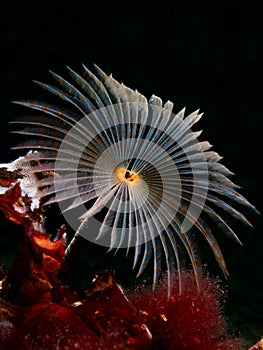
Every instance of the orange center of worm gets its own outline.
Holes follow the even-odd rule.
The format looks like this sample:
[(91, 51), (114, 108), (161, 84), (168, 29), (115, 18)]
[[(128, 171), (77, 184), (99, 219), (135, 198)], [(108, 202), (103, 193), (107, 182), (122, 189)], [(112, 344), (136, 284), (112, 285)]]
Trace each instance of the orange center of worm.
[(122, 167), (120, 167), (116, 169), (115, 174), (120, 181), (122, 182), (126, 182), (130, 183), (135, 182), (140, 179), (140, 175), (135, 172), (127, 169), (128, 168)]

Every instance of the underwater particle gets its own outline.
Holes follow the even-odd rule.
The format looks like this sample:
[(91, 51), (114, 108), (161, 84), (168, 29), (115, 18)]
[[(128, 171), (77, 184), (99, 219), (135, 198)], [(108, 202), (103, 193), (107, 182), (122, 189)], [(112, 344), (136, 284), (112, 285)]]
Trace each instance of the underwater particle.
[[(164, 104), (160, 98), (154, 95), (148, 100), (136, 90), (134, 91), (107, 75), (95, 65), (96, 75), (83, 66), (83, 76), (68, 68), (69, 81), (52, 72), (50, 72), (58, 86), (36, 82), (40, 86), (60, 98), (65, 104), (65, 108), (44, 102), (30, 101), (20, 101), (16, 103), (39, 112), (40, 116), (28, 115), (23, 119), (19, 118), (13, 123), (27, 126), (21, 131), (14, 131), (26, 136), (28, 140), (13, 148), (25, 150), (37, 150), (31, 170), (35, 175), (53, 171), (59, 176), (39, 178), (38, 187), (41, 198), (48, 204), (58, 202), (66, 221), (76, 230), (75, 238), (80, 235), (89, 240), (108, 247), (108, 250), (134, 247), (134, 261), (133, 268), (137, 268), (139, 277), (153, 258), (153, 286), (155, 286), (162, 270), (162, 256), (164, 258), (168, 275), (168, 295), (177, 271), (180, 289), (182, 289), (181, 274), (183, 267), (183, 255), (187, 254), (193, 269), (197, 285), (199, 289), (202, 267), (191, 228), (196, 227), (209, 244), (224, 275), (228, 275), (227, 267), (218, 243), (203, 217), (207, 217), (218, 225), (222, 231), (235, 241), (241, 243), (239, 239), (221, 213), (223, 211), (246, 224), (251, 225), (244, 215), (232, 206), (234, 202), (256, 211), (254, 207), (237, 191), (238, 187), (228, 178), (233, 173), (220, 163), (221, 157), (215, 152), (210, 150), (211, 146), (207, 141), (199, 141), (200, 132), (192, 131), (192, 127), (203, 117), (198, 110), (185, 117), (185, 109), (174, 115), (173, 104), (169, 101)], [(69, 254), (76, 240), (74, 238), (65, 253)], [(78, 219), (76, 228), (76, 216), (82, 221), (80, 225)]]

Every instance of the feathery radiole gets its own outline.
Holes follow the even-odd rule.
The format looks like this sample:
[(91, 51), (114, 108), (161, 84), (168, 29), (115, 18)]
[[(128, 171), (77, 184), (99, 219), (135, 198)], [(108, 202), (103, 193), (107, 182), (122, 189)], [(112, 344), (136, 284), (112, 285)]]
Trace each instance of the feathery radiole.
[[(68, 109), (42, 102), (30, 101), (20, 101), (15, 103), (39, 111), (39, 115), (28, 115), (11, 123), (27, 125), (24, 130), (15, 132), (27, 135), (29, 139), (13, 148), (33, 150), (32, 154), (32, 172), (55, 171), (59, 176), (53, 178), (47, 177), (39, 181), (39, 190), (47, 205), (53, 202), (63, 203), (72, 200), (70, 205), (63, 209), (64, 214), (79, 208), (81, 223), (77, 233), (88, 239), (94, 223), (100, 224), (94, 241), (114, 249), (134, 247), (134, 268), (138, 265), (138, 276), (142, 273), (153, 255), (154, 272), (153, 277), (153, 287), (157, 283), (161, 270), (162, 255), (165, 258), (168, 276), (168, 294), (170, 294), (176, 269), (181, 290), (182, 251), (187, 251), (199, 289), (202, 268), (193, 242), (192, 227), (196, 227), (208, 242), (225, 277), (228, 273), (224, 259), (216, 239), (202, 217), (204, 213), (215, 221), (225, 233), (239, 243), (239, 239), (220, 214), (214, 210), (218, 207), (243, 222), (250, 225), (244, 215), (228, 204), (226, 199), (256, 210), (237, 190), (237, 186), (227, 178), (232, 173), (220, 163), (221, 158), (216, 152), (210, 151), (211, 145), (207, 142), (197, 140), (202, 132), (194, 132), (190, 129), (203, 116), (197, 111), (185, 117), (185, 109), (173, 115), (173, 104), (169, 101), (163, 104), (161, 99), (154, 95), (148, 100), (136, 90), (133, 91), (106, 74), (95, 65), (96, 75), (83, 66), (83, 76), (68, 68), (69, 81), (52, 72), (51, 73), (58, 86), (36, 82), (40, 86), (62, 99)], [(68, 222), (70, 216), (66, 216)]]

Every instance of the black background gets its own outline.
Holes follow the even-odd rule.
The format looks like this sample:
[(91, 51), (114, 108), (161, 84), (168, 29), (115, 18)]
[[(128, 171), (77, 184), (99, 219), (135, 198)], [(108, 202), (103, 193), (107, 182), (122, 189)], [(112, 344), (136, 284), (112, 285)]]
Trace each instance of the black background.
[[(157, 5), (131, 2), (107, 2), (75, 1), (68, 4), (64, 1), (40, 1), (30, 5), (25, 2), (17, 3), (9, 2), (1, 13), (0, 49), (1, 71), (0, 105), (1, 125), (0, 131), (1, 149), (1, 162), (11, 161), (16, 155), (9, 148), (16, 143), (15, 135), (9, 135), (8, 121), (22, 113), (22, 109), (9, 103), (13, 100), (28, 98), (41, 99), (43, 92), (29, 80), (50, 81), (48, 68), (63, 75), (65, 64), (80, 72), (82, 62), (89, 67), (95, 63), (131, 88), (136, 88), (148, 98), (153, 94), (174, 102), (174, 112), (186, 106), (188, 113), (199, 108), (205, 113), (196, 130), (203, 129), (202, 140), (208, 140), (217, 152), (224, 157), (223, 163), (237, 174), (233, 180), (242, 186), (242, 192), (262, 213), (262, 120), (262, 81), (263, 27), (259, 1), (212, 1), (208, 7), (197, 2), (180, 5), (163, 1)], [(244, 244), (243, 248), (222, 237), (223, 248), (230, 273), (229, 288), (226, 310), (230, 325), (235, 332), (246, 338), (247, 345), (258, 339), (263, 332), (262, 304), (263, 300), (262, 257), (263, 240), (262, 235), (262, 218), (243, 209), (255, 226), (254, 230), (235, 223), (235, 229)], [(1, 253), (4, 261), (11, 261), (19, 239), (16, 226), (6, 222), (1, 214)], [(123, 276), (132, 267), (121, 259), (115, 265), (124, 268)], [(105, 259), (103, 253), (100, 261), (93, 265), (105, 268), (110, 258)]]

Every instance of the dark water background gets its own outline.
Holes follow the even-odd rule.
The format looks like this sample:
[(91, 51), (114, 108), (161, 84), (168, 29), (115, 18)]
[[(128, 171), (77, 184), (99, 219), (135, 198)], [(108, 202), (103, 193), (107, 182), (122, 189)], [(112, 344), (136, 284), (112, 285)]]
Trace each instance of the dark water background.
[[(15, 158), (16, 154), (8, 149), (17, 142), (15, 136), (9, 134), (8, 121), (22, 113), (21, 108), (10, 104), (11, 100), (31, 98), (40, 99), (45, 94), (29, 80), (51, 81), (47, 69), (63, 74), (65, 64), (81, 72), (81, 61), (89, 67), (94, 62), (107, 72), (133, 89), (137, 89), (147, 97), (154, 93), (165, 101), (169, 99), (175, 103), (175, 112), (186, 106), (188, 113), (199, 108), (205, 113), (196, 130), (203, 129), (202, 140), (208, 140), (224, 158), (223, 163), (237, 174), (233, 180), (243, 187), (242, 193), (263, 213), (262, 188), (262, 138), (263, 114), (262, 110), (263, 80), (263, 25), (258, 1), (212, 1), (208, 7), (197, 2), (180, 5), (163, 1), (156, 5), (131, 2), (107, 2), (75, 1), (68, 4), (64, 1), (41, 1), (29, 6), (25, 3), (6, 3), (6, 8), (1, 10), (0, 21), (0, 105), (1, 125), (0, 129), (1, 157), (0, 162), (6, 162)], [(232, 331), (244, 338), (249, 346), (263, 334), (263, 284), (262, 271), (263, 225), (261, 217), (243, 210), (255, 226), (254, 230), (233, 221), (234, 227), (244, 244), (242, 248), (229, 240), (218, 236), (223, 248), (230, 273), (228, 284), (228, 297), (225, 309)], [(73, 282), (78, 286), (88, 286), (89, 276), (98, 269), (116, 268), (117, 277), (127, 286), (132, 279), (131, 262), (120, 255), (104, 255), (104, 249), (93, 247), (84, 263), (79, 269)], [(1, 260), (8, 264), (14, 256), (21, 234), (18, 228), (0, 215), (0, 246)], [(58, 225), (61, 219), (57, 218), (49, 223), (54, 230)], [(212, 274), (222, 276), (211, 261)], [(204, 248), (205, 261), (211, 258)]]

